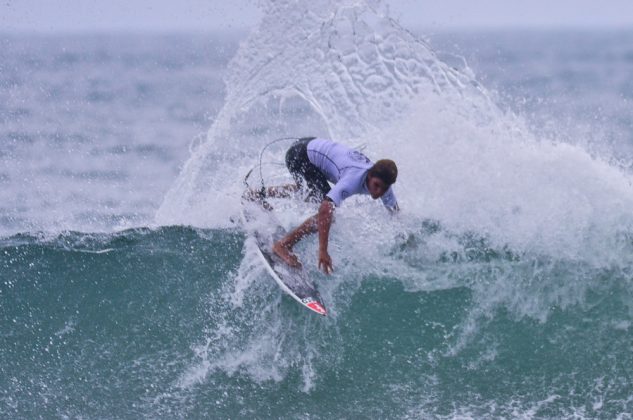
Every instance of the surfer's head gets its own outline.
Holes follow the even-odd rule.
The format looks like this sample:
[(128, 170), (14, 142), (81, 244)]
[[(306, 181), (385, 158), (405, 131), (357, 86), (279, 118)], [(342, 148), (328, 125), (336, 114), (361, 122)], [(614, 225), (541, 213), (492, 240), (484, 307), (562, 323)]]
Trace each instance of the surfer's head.
[(369, 170), (367, 176), (367, 188), (373, 199), (381, 198), (389, 188), (396, 180), (398, 172), (397, 167), (394, 161), (387, 159), (383, 159), (376, 162)]

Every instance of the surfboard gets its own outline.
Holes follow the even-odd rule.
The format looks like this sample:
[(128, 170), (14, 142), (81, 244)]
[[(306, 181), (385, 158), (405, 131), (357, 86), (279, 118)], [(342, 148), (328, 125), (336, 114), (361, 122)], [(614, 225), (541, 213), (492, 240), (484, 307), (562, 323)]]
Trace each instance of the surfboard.
[[(272, 244), (277, 240), (285, 236), (286, 232), (281, 226), (277, 226), (273, 234), (266, 234), (256, 229), (252, 233), (257, 245), (258, 254), (267, 271), (276, 282), (281, 289), (302, 305), (319, 315), (326, 316), (327, 311), (320, 295), (314, 284), (304, 269), (300, 268), (299, 269), (290, 267), (277, 256), (272, 250)], [(254, 219), (253, 213), (248, 210), (246, 205), (242, 205), (242, 216), (244, 223)]]

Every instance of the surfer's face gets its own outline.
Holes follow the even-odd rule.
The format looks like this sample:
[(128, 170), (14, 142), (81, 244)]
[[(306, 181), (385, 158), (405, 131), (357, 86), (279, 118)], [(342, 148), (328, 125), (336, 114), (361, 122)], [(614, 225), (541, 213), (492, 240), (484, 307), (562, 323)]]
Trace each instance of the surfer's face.
[(372, 198), (375, 199), (380, 198), (386, 192), (389, 187), (384, 181), (377, 177), (369, 176), (367, 178), (367, 188)]

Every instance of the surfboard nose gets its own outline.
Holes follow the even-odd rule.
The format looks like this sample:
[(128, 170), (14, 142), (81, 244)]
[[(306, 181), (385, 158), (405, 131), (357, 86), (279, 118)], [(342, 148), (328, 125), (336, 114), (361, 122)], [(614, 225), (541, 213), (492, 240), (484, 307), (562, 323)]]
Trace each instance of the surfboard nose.
[(326, 316), (326, 310), (320, 303), (316, 301), (313, 301), (306, 304), (307, 307), (321, 315)]

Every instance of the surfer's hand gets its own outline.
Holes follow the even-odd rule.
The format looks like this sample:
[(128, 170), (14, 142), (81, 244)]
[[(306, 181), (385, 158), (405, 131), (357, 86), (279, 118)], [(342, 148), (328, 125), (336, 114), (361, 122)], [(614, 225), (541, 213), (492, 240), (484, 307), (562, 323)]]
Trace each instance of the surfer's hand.
[(328, 275), (332, 273), (333, 271), (331, 258), (327, 252), (328, 251), (323, 251), (319, 252), (319, 258), (318, 265), (319, 269), (323, 270)]

